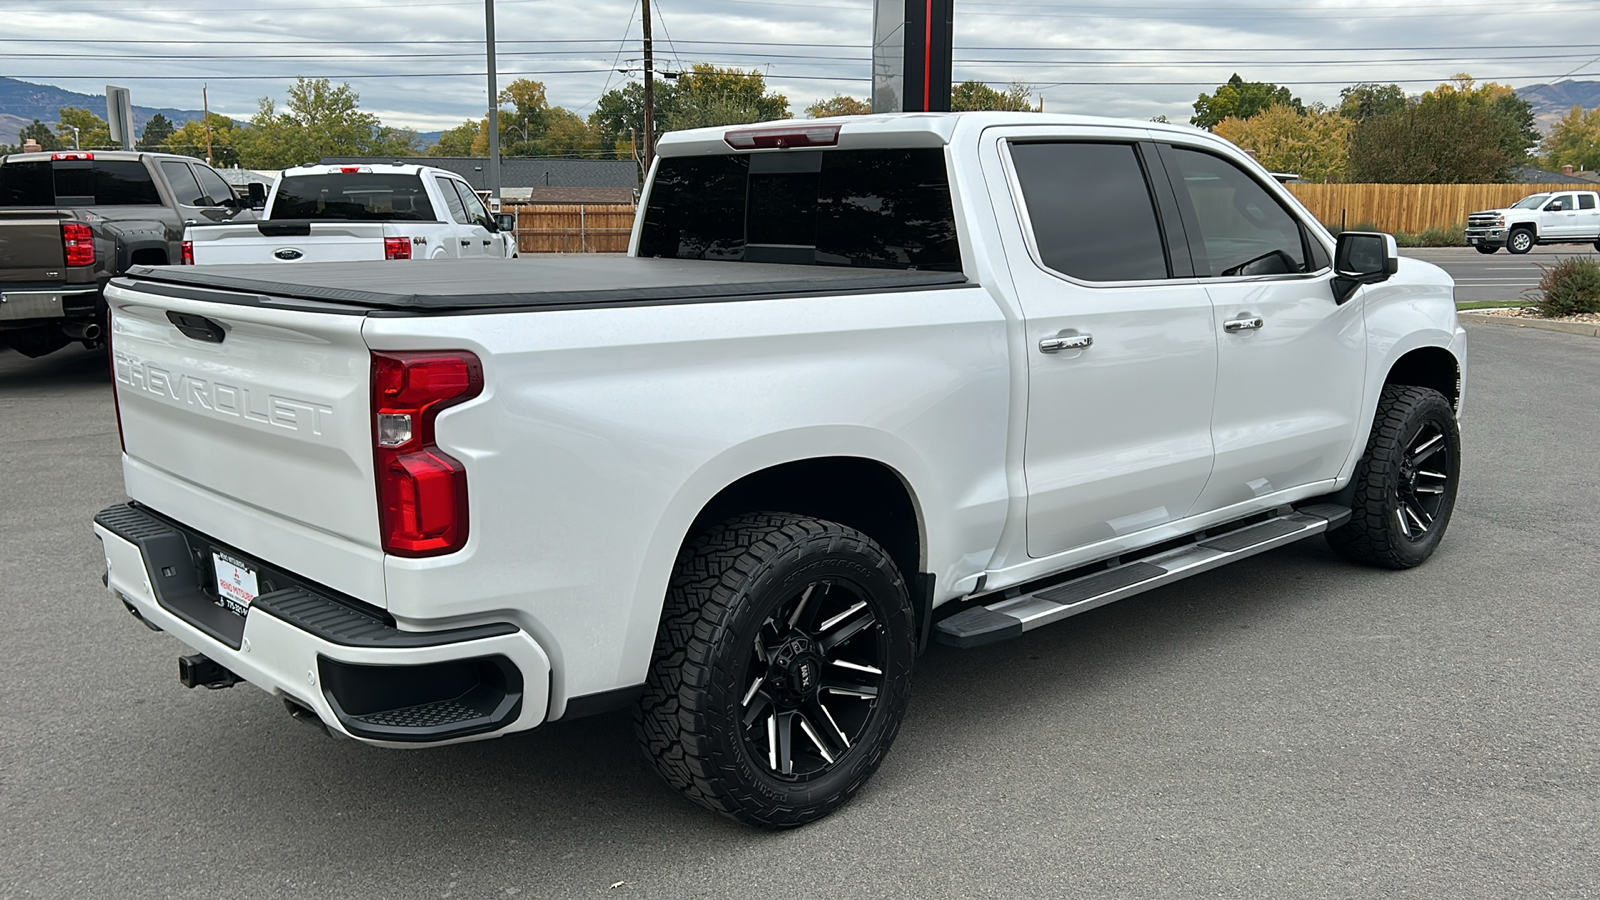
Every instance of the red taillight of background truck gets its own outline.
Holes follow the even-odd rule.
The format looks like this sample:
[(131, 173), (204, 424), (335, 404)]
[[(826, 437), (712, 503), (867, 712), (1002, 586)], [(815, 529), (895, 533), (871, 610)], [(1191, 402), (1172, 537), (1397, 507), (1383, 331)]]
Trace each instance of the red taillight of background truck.
[(384, 241), (385, 251), (386, 260), (411, 259), (411, 247), (412, 241), (410, 237), (386, 237)]
[(468, 498), (466, 470), (461, 463), (438, 448), (434, 441), (434, 423), (439, 411), (477, 396), (483, 389), (482, 365), (477, 356), (467, 351), (372, 352), (372, 398), (374, 453), (382, 542), (385, 552), (406, 557), (434, 556), (455, 552), (465, 546), (468, 533)]
[(93, 265), (96, 257), (92, 229), (86, 224), (66, 222), (61, 225), (62, 237), (66, 266), (71, 267), (81, 267)]

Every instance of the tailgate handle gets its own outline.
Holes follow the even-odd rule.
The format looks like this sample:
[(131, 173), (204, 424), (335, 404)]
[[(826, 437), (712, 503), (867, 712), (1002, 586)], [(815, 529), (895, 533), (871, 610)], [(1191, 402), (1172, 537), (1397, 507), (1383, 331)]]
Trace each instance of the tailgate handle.
[(192, 339), (219, 344), (224, 341), (226, 333), (220, 324), (204, 316), (168, 311), (165, 315), (184, 335)]

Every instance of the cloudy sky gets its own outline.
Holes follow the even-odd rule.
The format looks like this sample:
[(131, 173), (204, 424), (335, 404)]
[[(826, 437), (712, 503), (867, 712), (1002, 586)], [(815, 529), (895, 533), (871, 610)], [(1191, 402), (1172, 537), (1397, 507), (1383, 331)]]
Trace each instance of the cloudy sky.
[[(1150, 5), (1034, 1), (958, 3), (955, 15), (955, 79), (1030, 85), (1051, 110), (1145, 118), (1160, 115), (1186, 121), (1195, 97), (1237, 72), (1247, 79), (1285, 83), (1306, 101), (1335, 102), (1340, 87), (1358, 81), (1399, 82), (1415, 94), (1460, 71), (1520, 87), (1567, 76), (1600, 78), (1600, 3), (1577, 0), (1415, 0), (1150, 0)], [(208, 85), (212, 110), (247, 119), (264, 95), (280, 102), (296, 75), (347, 81), (360, 93), (363, 108), (391, 124), (432, 132), (482, 114), (485, 107), (484, 0), (139, 0), (0, 0), (0, 74), (99, 95), (107, 82), (128, 86), (137, 105), (199, 109), (202, 83)], [(659, 70), (675, 71), (698, 61), (761, 70), (798, 115), (811, 101), (841, 92), (864, 98), (870, 86), (869, 0), (658, 0), (652, 5)], [(586, 115), (604, 91), (637, 76), (641, 61), (638, 0), (496, 0), (500, 84), (522, 76), (545, 82), (551, 102)]]

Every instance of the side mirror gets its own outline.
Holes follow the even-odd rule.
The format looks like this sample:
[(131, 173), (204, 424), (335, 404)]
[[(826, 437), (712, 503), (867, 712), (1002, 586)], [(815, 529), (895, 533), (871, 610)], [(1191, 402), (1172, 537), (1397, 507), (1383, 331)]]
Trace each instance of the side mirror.
[(1546, 211), (1557, 212), (1563, 211), (1564, 207), (1562, 203), (1558, 201), (1550, 203), (1546, 208)]
[(1359, 286), (1381, 283), (1399, 271), (1398, 248), (1394, 237), (1388, 234), (1365, 232), (1344, 232), (1338, 236), (1334, 261), (1333, 289), (1336, 302), (1340, 304), (1347, 302)]
[(258, 183), (251, 183), (247, 185), (247, 204), (250, 209), (258, 210), (264, 208), (266, 204), (266, 187)]
[(493, 217), (498, 231), (508, 233), (514, 233), (516, 228), (516, 215), (511, 213), (496, 213)]

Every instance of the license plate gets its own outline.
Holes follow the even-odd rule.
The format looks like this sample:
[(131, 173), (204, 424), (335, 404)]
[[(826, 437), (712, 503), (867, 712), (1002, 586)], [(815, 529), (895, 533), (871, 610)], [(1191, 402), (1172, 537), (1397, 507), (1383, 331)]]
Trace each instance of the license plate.
[(1469, 244), (1475, 244), (1479, 243), (1481, 239), (1477, 237), (1468, 237), (1467, 240)]
[(219, 604), (243, 617), (258, 594), (258, 581), (256, 572), (241, 561), (219, 552), (213, 552), (213, 556)]

